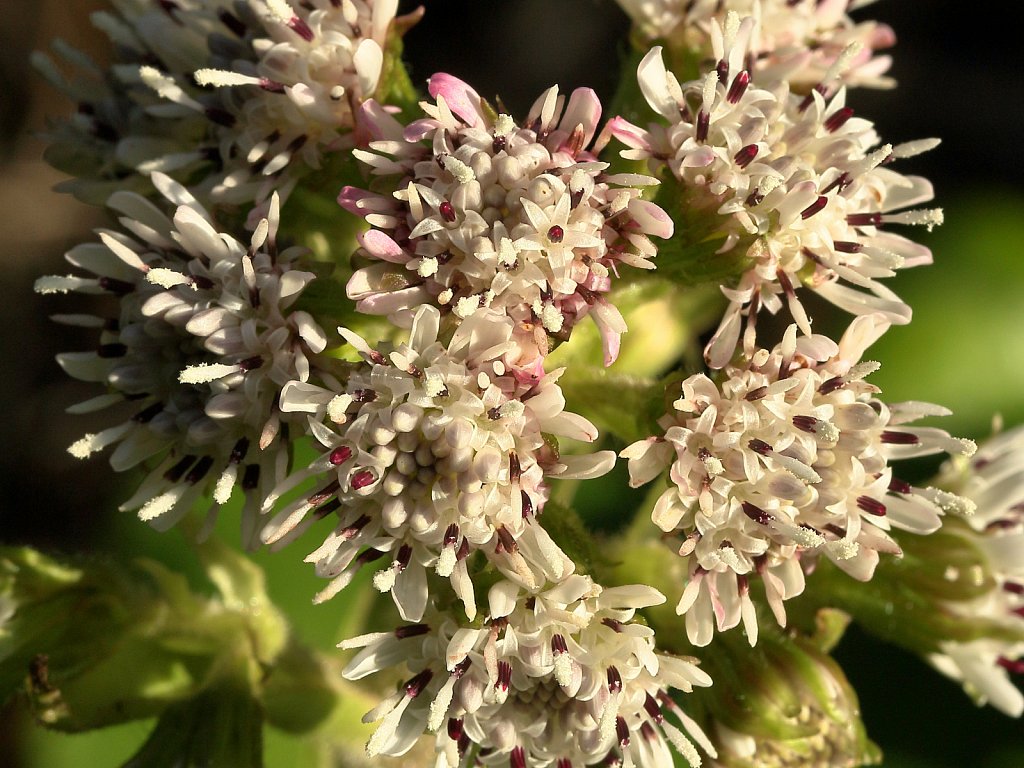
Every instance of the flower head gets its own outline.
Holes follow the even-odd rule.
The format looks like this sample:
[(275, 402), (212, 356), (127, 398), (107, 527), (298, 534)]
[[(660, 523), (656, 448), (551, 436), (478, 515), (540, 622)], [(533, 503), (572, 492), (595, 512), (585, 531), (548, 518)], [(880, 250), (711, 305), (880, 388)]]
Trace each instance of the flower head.
[(477, 612), (467, 557), (478, 551), (510, 578), (532, 587), (571, 572), (573, 566), (536, 521), (548, 497), (547, 479), (588, 478), (608, 472), (616, 457), (609, 451), (577, 456), (560, 455), (556, 439), (562, 437), (591, 442), (597, 438), (597, 428), (581, 417), (568, 412), (557, 381), (562, 371), (531, 376), (513, 368), (508, 361), (515, 356), (511, 319), (486, 310), (471, 316), (459, 327), (447, 345), (438, 341), (440, 314), (433, 306), (418, 309), (409, 341), (390, 352), (374, 349), (350, 330), (339, 329), (365, 360), (336, 391), (311, 388), (298, 382), (284, 390), (283, 409), (313, 413), (309, 426), (324, 449), (321, 456), (281, 487), (280, 493), (312, 476), (317, 489), (285, 506), (263, 529), (263, 539), (270, 543), (293, 537), (306, 525), (329, 514), (336, 526), (323, 545), (309, 557), (321, 575), (334, 580), (319, 596), (324, 600), (346, 586), (366, 558), (387, 554), (392, 560), (374, 579), (379, 590), (391, 592), (405, 620), (419, 621), (427, 602), (427, 568), (450, 580), (471, 618)]
[[(92, 21), (116, 43), (117, 61), (106, 73), (80, 55), (61, 48), (58, 52), (87, 71), (86, 80), (66, 81), (51, 60), (40, 55), (36, 62), (53, 83), (80, 103), (76, 117), (55, 127), (52, 160), (83, 177), (71, 183), (71, 189), (93, 200), (128, 174), (170, 173), (196, 182), (198, 192), (208, 202), (248, 204), (267, 200), (273, 188), (286, 197), (299, 175), (319, 165), (323, 153), (345, 147), (359, 105), (378, 90), (388, 36), (393, 28), (398, 0), (317, 0), (293, 4), (285, 0), (206, 1), (188, 0), (160, 3), (119, 0), (115, 12), (97, 12)], [(82, 154), (89, 160), (84, 174)]]
[(949, 413), (937, 406), (916, 402), (889, 405), (876, 398), (880, 390), (863, 380), (878, 364), (859, 362), (864, 350), (888, 325), (875, 315), (857, 319), (838, 345), (822, 336), (798, 338), (792, 325), (782, 343), (771, 351), (759, 350), (744, 364), (725, 368), (718, 384), (702, 374), (689, 377), (664, 424), (665, 435), (634, 443), (621, 454), (628, 459), (632, 485), (645, 483), (669, 466), (671, 486), (659, 497), (652, 519), (661, 530), (679, 537), (679, 552), (688, 562), (688, 580), (676, 611), (686, 614), (687, 633), (697, 646), (710, 642), (715, 625), (722, 631), (743, 622), (752, 645), (757, 639), (757, 619), (749, 594), (749, 578), (760, 577), (777, 622), (785, 626), (784, 600), (802, 593), (805, 580), (800, 563), (823, 554), (860, 581), (871, 579), (880, 552), (899, 553), (899, 548), (886, 532), (893, 527), (924, 534), (938, 529), (942, 512), (964, 505), (958, 497), (932, 489), (917, 489), (893, 475), (890, 460), (945, 451), (970, 455), (975, 446), (937, 429), (909, 425), (919, 417)]
[(577, 321), (590, 313), (602, 331), (607, 365), (615, 359), (625, 326), (619, 311), (604, 298), (621, 266), (651, 269), (656, 249), (649, 236), (670, 237), (673, 224), (660, 208), (640, 198), (641, 188), (658, 183), (652, 178), (634, 174), (610, 175), (589, 149), (601, 114), (601, 105), (591, 89), (576, 89), (566, 101), (555, 86), (539, 97), (521, 127), (507, 114), (496, 114), (467, 84), (441, 73), (429, 80), (435, 103), (421, 104), (428, 116), (405, 127), (372, 102), (365, 106), (366, 123), (375, 140), (355, 154), (377, 174), (390, 177), (389, 192), (379, 194), (345, 187), (338, 202), (374, 227), (361, 238), (361, 254), (374, 262), (354, 274), (347, 289), (362, 311), (408, 321), (412, 308), (431, 302), (459, 321), (486, 307), (513, 319), (517, 335), (532, 340), (541, 356), (548, 351), (548, 337), (566, 339)]
[(810, 322), (797, 294), (802, 286), (854, 315), (882, 312), (892, 323), (909, 323), (911, 309), (879, 281), (901, 268), (931, 263), (930, 250), (882, 228), (887, 224), (934, 225), (942, 221), (941, 211), (912, 208), (932, 198), (932, 186), (924, 178), (902, 176), (887, 167), (891, 161), (932, 148), (936, 142), (914, 142), (896, 147), (880, 144), (871, 121), (855, 117), (841, 90), (829, 100), (816, 91), (802, 98), (780, 85), (769, 91), (754, 85), (743, 65), (752, 19), (739, 26), (721, 60), (725, 66), (681, 86), (663, 65), (660, 48), (653, 49), (641, 64), (637, 75), (646, 99), (664, 120), (644, 131), (618, 118), (610, 132), (632, 148), (622, 154), (667, 166), (679, 187), (680, 209), (671, 213), (688, 219), (687, 231), (699, 232), (701, 240), (719, 240), (718, 254), (740, 255), (745, 265), (736, 285), (722, 289), (731, 303), (706, 353), (711, 367), (722, 368), (733, 354), (745, 318), (752, 334), (758, 311), (777, 312), (785, 301), (802, 332), (810, 335)]
[(730, 13), (754, 17), (758, 22), (750, 47), (753, 76), (761, 83), (788, 81), (796, 89), (805, 92), (821, 83), (838, 60), (846, 58), (847, 62), (841, 75), (844, 84), (891, 88), (893, 81), (884, 76), (891, 64), (891, 57), (875, 53), (894, 44), (895, 36), (887, 25), (873, 21), (854, 22), (847, 11), (868, 4), (871, 0), (852, 3), (842, 0), (700, 0), (618, 0), (647, 44), (663, 40), (670, 48), (683, 50), (691, 58), (720, 58), (721, 38), (720, 30)]
[(345, 669), (346, 678), (359, 679), (404, 659), (412, 676), (395, 695), (387, 698), (365, 718), (381, 722), (367, 746), (368, 755), (401, 755), (425, 732), (435, 733), (439, 766), (458, 766), (469, 748), (476, 747), (483, 763), (517, 766), (592, 765), (608, 760), (626, 766), (639, 765), (666, 768), (673, 764), (671, 745), (694, 767), (702, 762), (693, 739), (710, 755), (715, 752), (703, 734), (667, 692), (672, 689), (686, 692), (712, 682), (691, 659), (656, 652), (653, 630), (633, 620), (636, 609), (660, 603), (665, 599), (655, 589), (634, 585), (603, 589), (586, 576), (576, 575), (527, 593), (509, 581), (492, 586), (488, 596), (490, 615), (482, 625), (467, 626), (435, 610), (428, 625), (403, 626), (394, 632), (362, 636), (342, 643), (345, 648), (362, 648)]
[(963, 573), (952, 566), (946, 576), (950, 583), (963, 580), (979, 588), (970, 600), (943, 601), (942, 610), (950, 612), (966, 625), (982, 629), (979, 637), (965, 640), (947, 640), (927, 658), (941, 672), (963, 683), (966, 690), (981, 703), (988, 703), (1011, 716), (1020, 717), (1024, 712), (1024, 696), (1010, 677), (1024, 675), (1024, 430), (1018, 428), (996, 436), (982, 445), (973, 458), (950, 460), (937, 483), (971, 500), (970, 506), (949, 529), (964, 538), (980, 555), (980, 566)]
[(309, 314), (290, 309), (314, 275), (296, 268), (299, 249), (277, 250), (278, 200), (273, 197), (268, 218), (261, 221), (247, 246), (218, 230), (207, 213), (185, 189), (164, 175), (154, 174), (153, 185), (177, 207), (172, 220), (140, 195), (126, 192), (113, 195), (108, 205), (120, 215), (124, 231), (100, 230), (101, 243), (77, 246), (66, 255), (69, 262), (92, 276), (49, 276), (36, 281), (37, 292), (101, 294), (117, 298), (116, 310), (111, 316), (61, 315), (58, 320), (100, 330), (100, 343), (95, 351), (63, 353), (57, 361), (73, 377), (106, 385), (108, 392), (72, 407), (73, 412), (86, 412), (130, 402), (130, 416), (99, 433), (85, 435), (68, 449), (80, 459), (116, 444), (110, 461), (115, 471), (127, 470), (154, 457), (158, 459), (135, 495), (121, 506), (162, 527), (174, 525), (202, 495), (213, 496), (215, 511), (240, 484), (246, 496), (245, 539), (251, 542), (261, 501), (282, 477), (288, 461), (287, 417), (282, 417), (276, 401), (285, 382), (309, 379), (312, 356), (326, 347), (326, 336)]

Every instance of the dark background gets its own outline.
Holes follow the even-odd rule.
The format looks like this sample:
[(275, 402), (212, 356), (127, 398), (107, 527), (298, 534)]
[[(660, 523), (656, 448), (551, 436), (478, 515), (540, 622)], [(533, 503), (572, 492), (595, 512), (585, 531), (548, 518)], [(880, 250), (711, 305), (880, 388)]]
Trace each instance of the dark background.
[[(89, 339), (51, 324), (45, 316), (66, 307), (30, 292), (37, 275), (65, 271), (59, 255), (101, 222), (96, 213), (48, 190), (60, 177), (39, 160), (43, 144), (35, 135), (47, 115), (64, 115), (70, 107), (30, 70), (27, 53), (59, 35), (103, 57), (103, 39), (86, 24), (86, 12), (103, 4), (84, 0), (0, 0), (0, 235), (3, 285), (0, 289), (0, 400), (7, 416), (0, 453), (0, 541), (77, 549), (105, 545), (112, 526), (111, 477), (101, 460), (78, 463), (64, 448), (83, 433), (103, 425), (103, 418), (71, 417), (63, 409), (92, 393), (88, 386), (65, 378), (52, 359), (57, 351), (87, 347)], [(874, 118), (884, 139), (893, 143), (935, 135), (944, 139), (941, 148), (900, 166), (931, 178), (952, 227), (960, 210), (979, 215), (1005, 203), (1011, 231), (1020, 223), (1024, 102), (1019, 28), (1004, 17), (1010, 5), (990, 0), (968, 4), (954, 0), (884, 0), (858, 13), (858, 18), (876, 18), (894, 26), (898, 39), (893, 70), (900, 87), (892, 91), (855, 91), (848, 101), (860, 115)], [(629, 21), (611, 0), (496, 0), (492, 2), (441, 0), (427, 3), (427, 16), (405, 39), (412, 79), (420, 85), (433, 72), (446, 71), (466, 79), (486, 98), (498, 94), (520, 117), (543, 89), (557, 82), (564, 92), (583, 85), (594, 87), (607, 104), (615, 84)], [(893, 766), (994, 766), (997, 753), (1024, 745), (1021, 723), (972, 706), (958, 689), (916, 660), (851, 631), (838, 655), (860, 695), (869, 733), (886, 748)], [(986, 266), (1021, 263), (1024, 247), (1010, 236), (984, 254)], [(940, 271), (943, 259), (972, 262), (972, 236), (955, 241), (969, 252), (936, 253)], [(938, 322), (970, 322), (970, 304), (952, 307)], [(937, 341), (929, 354), (946, 356), (952, 369), (960, 352)], [(1019, 339), (1019, 325), (1005, 325), (1000, 332)], [(1005, 409), (1010, 414), (1020, 413), (1020, 393)], [(1019, 302), (1020, 289), (1008, 286), (1003, 296)], [(5, 753), (0, 732), (0, 765)], [(405, 11), (418, 4), (403, 1)]]

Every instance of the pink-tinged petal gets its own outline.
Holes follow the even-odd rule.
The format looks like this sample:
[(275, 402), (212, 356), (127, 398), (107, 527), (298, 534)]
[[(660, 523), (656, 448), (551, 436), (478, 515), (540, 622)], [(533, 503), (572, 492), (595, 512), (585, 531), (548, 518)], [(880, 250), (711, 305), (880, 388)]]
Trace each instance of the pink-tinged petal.
[(411, 257), (388, 235), (378, 230), (370, 230), (357, 235), (357, 240), (368, 253), (374, 257), (390, 263), (405, 265)]
[(889, 212), (900, 209), (916, 206), (934, 199), (934, 188), (931, 182), (924, 177), (914, 176), (904, 176), (899, 186), (889, 185), (881, 212)]
[(583, 146), (588, 146), (594, 136), (602, 114), (602, 107), (599, 97), (591, 88), (578, 88), (572, 92), (567, 106), (559, 125), (564, 130), (570, 134), (578, 125), (582, 125), (584, 130), (584, 137)]
[(431, 299), (429, 293), (421, 287), (415, 287), (389, 293), (382, 293), (369, 296), (357, 302), (357, 311), (373, 315), (387, 315), (421, 305)]
[(571, 456), (563, 455), (558, 461), (565, 466), (564, 470), (556, 475), (559, 479), (579, 479), (584, 480), (591, 479), (605, 475), (612, 469), (615, 463), (616, 457), (614, 451), (600, 451), (595, 454)]
[(373, 197), (378, 197), (373, 193), (356, 187), (348, 186), (344, 186), (340, 192), (337, 199), (338, 204), (347, 211), (361, 217), (366, 216), (366, 211), (359, 207), (360, 201)]
[(422, 118), (411, 123), (403, 130), (403, 136), (404, 140), (411, 143), (415, 143), (432, 134), (439, 126), (438, 121), (432, 118)]
[(913, 316), (911, 308), (882, 286), (875, 286), (875, 295), (856, 290), (836, 283), (828, 283), (813, 289), (821, 296), (838, 307), (852, 314), (861, 315), (881, 312), (893, 325), (907, 325)]
[[(636, 149), (651, 150), (651, 145), (647, 137), (647, 132), (620, 116), (616, 116), (609, 121), (602, 133), (602, 137), (609, 135), (614, 137), (628, 146)], [(595, 152), (603, 147), (603, 143), (600, 139), (595, 146)]]
[(357, 143), (361, 146), (365, 146), (369, 140), (396, 139), (402, 137), (403, 127), (389, 112), (386, 107), (371, 99), (363, 103), (356, 115)]
[(428, 80), (428, 91), (435, 99), (439, 96), (443, 97), (450, 110), (464, 121), (469, 127), (477, 127), (482, 121), (480, 96), (466, 82), (446, 73), (436, 73)]
[(646, 234), (665, 239), (670, 238), (674, 232), (674, 223), (667, 213), (654, 203), (638, 198), (632, 198), (628, 205), (628, 212)]
[(604, 365), (607, 367), (614, 363), (619, 354), (621, 342), (621, 336), (627, 329), (626, 323), (618, 309), (605, 301), (601, 300), (591, 306), (590, 312), (601, 334), (604, 357)]

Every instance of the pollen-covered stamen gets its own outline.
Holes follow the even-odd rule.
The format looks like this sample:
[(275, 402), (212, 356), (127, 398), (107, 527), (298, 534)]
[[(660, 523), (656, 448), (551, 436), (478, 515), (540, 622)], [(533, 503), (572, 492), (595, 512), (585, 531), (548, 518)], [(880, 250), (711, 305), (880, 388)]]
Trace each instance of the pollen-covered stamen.
[(828, 421), (819, 419), (815, 417), (807, 415), (797, 415), (792, 418), (793, 425), (799, 429), (805, 432), (816, 435), (826, 442), (834, 442), (839, 439), (840, 431), (835, 425)]
[(556, 634), (552, 637), (551, 646), (554, 662), (554, 667), (553, 671), (556, 682), (561, 686), (565, 688), (571, 685), (573, 676), (572, 661), (564, 636), (560, 634)]
[(871, 515), (880, 517), (886, 515), (886, 507), (882, 502), (867, 496), (859, 496), (856, 501), (857, 507)]

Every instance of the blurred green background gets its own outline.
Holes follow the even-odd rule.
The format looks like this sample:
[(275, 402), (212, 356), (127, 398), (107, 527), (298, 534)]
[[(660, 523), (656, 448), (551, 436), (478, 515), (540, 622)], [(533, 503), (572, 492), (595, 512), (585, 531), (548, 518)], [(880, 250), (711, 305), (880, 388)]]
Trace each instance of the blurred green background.
[[(983, 439), (997, 411), (1010, 426), (1024, 422), (1024, 167), (1022, 163), (1024, 83), (1019, 77), (1019, 45), (1013, 25), (997, 23), (1005, 7), (989, 0), (972, 4), (970, 24), (961, 2), (936, 0), (926, 4), (885, 0), (867, 11), (894, 26), (899, 38), (893, 71), (901, 86), (892, 92), (856, 92), (849, 100), (859, 113), (876, 120), (883, 138), (895, 142), (936, 135), (945, 140), (938, 150), (900, 165), (903, 171), (923, 174), (934, 180), (948, 222), (933, 233), (913, 232), (933, 248), (937, 265), (908, 271), (889, 283), (915, 310), (913, 324), (891, 330), (869, 354), (884, 365), (872, 378), (888, 400), (918, 399), (944, 404), (956, 412), (942, 424), (954, 434)], [(176, 566), (192, 560), (177, 533), (158, 535), (129, 516), (114, 514), (115, 501), (126, 494), (121, 478), (112, 479), (101, 462), (76, 462), (65, 453), (66, 444), (102, 423), (103, 417), (66, 417), (64, 407), (85, 397), (89, 388), (64, 377), (52, 359), (55, 352), (87, 346), (88, 336), (51, 324), (45, 317), (59, 305), (31, 294), (31, 282), (40, 274), (63, 271), (59, 255), (101, 222), (98, 214), (48, 190), (60, 177), (41, 162), (42, 142), (34, 136), (48, 115), (66, 114), (72, 107), (44, 86), (27, 65), (28, 52), (58, 35), (103, 58), (103, 41), (85, 22), (88, 12), (104, 5), (97, 0), (0, 0), (0, 163), (0, 240), (3, 244), (0, 365), (0, 396), (8, 415), (0, 475), (0, 540), (72, 551), (106, 550), (152, 556)], [(507, 0), (499, 3), (427, 2), (428, 17), (407, 39), (411, 73), (417, 83), (439, 69), (463, 76), (487, 96), (498, 92), (520, 114), (541, 90), (556, 80), (564, 89), (591, 84), (608, 101), (627, 22), (611, 0)], [(869, 734), (884, 748), (888, 768), (1021, 768), (1024, 764), (1024, 726), (991, 710), (973, 707), (958, 686), (936, 675), (924, 663), (851, 630), (836, 654), (859, 694)], [(10, 708), (0, 714), (0, 766), (15, 768), (112, 768), (127, 759), (144, 739), (151, 724), (142, 722), (78, 736), (53, 735), (31, 726), (25, 714)], [(317, 609), (309, 602), (319, 583), (301, 560), (307, 550), (302, 541), (277, 556), (257, 555), (267, 568), (270, 596), (291, 615), (307, 642), (329, 650), (346, 612), (345, 596)], [(266, 747), (269, 768), (312, 765), (313, 756), (305, 744), (270, 730)]]

